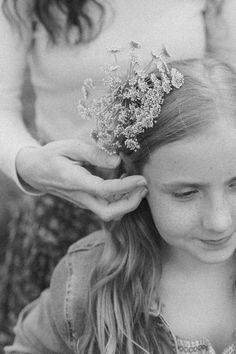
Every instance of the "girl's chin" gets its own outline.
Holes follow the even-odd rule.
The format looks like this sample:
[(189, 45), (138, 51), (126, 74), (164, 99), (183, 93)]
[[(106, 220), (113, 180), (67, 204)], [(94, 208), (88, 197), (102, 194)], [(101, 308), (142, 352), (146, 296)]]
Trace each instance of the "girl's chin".
[(186, 265), (197, 265), (198, 263), (211, 264), (223, 263), (229, 261), (235, 253), (236, 247), (236, 232), (232, 236), (227, 239), (220, 241), (215, 242), (207, 241), (202, 240), (198, 239), (186, 241), (181, 244), (171, 244), (166, 240), (164, 239), (162, 253), (163, 251), (163, 259), (169, 260), (171, 259)]
[(200, 240), (198, 241), (199, 249), (196, 253), (195, 256), (196, 257), (202, 262), (207, 263), (220, 263), (225, 262), (231, 259), (235, 251), (235, 246), (232, 237), (230, 237), (224, 240), (215, 242)]

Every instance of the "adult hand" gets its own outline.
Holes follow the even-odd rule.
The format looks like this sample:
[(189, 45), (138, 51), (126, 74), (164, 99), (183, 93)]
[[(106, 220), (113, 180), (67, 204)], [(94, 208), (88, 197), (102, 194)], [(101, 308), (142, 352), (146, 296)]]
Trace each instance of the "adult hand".
[(20, 150), (17, 156), (16, 163), (17, 172), (22, 179), (29, 185), (39, 191), (55, 195), (67, 200), (81, 207), (92, 211), (105, 221), (119, 218), (123, 215), (135, 209), (139, 204), (142, 199), (147, 193), (146, 182), (143, 176), (131, 176), (120, 179), (111, 179), (105, 180), (100, 177), (92, 175), (82, 164), (86, 162), (99, 167), (113, 169), (119, 165), (121, 159), (117, 156), (110, 156), (96, 147), (80, 140), (63, 140), (52, 142), (40, 147), (25, 147)]

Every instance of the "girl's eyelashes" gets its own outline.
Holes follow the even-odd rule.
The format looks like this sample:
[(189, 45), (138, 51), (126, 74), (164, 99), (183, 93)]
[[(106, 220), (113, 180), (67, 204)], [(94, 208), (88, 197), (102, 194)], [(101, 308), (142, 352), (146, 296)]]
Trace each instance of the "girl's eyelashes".
[(172, 191), (172, 195), (176, 198), (182, 200), (189, 200), (193, 198), (198, 192), (198, 190), (185, 190), (187, 191), (173, 192)]

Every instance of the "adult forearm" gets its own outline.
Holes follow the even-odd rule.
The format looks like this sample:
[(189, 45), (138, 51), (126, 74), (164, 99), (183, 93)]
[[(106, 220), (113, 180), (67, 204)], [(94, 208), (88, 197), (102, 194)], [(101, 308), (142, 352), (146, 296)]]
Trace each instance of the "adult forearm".
[(26, 146), (39, 146), (39, 144), (30, 134), (27, 130), (22, 120), (17, 112), (6, 110), (8, 109), (1, 109), (0, 114), (0, 167), (1, 171), (5, 173), (8, 177), (12, 179), (21, 187), (17, 176), (15, 164), (16, 156), (20, 149)]

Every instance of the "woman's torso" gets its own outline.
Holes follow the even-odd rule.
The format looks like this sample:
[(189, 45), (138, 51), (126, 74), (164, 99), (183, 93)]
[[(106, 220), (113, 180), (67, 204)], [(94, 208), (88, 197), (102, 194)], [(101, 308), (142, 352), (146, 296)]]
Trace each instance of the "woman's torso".
[(108, 54), (107, 50), (112, 47), (117, 47), (121, 49), (118, 59), (121, 66), (126, 67), (128, 59), (128, 44), (131, 40), (139, 42), (142, 47), (139, 52), (144, 64), (149, 61), (151, 50), (160, 51), (163, 44), (167, 47), (173, 59), (179, 59), (203, 56), (205, 48), (205, 29), (202, 13), (204, 9), (206, 0), (107, 0), (104, 4), (106, 13), (104, 26), (99, 36), (90, 43), (69, 47), (62, 41), (55, 47), (48, 45), (47, 34), (41, 25), (37, 26), (34, 36), (34, 44), (29, 55), (29, 63), (31, 71), (32, 80), (36, 95), (36, 121), (39, 131), (39, 135), (45, 141), (68, 138), (77, 138), (88, 126), (88, 122), (80, 120), (77, 110), (77, 104), (81, 94), (81, 89), (84, 79), (91, 77), (96, 81), (96, 95), (102, 94), (104, 88), (102, 83), (103, 71), (105, 64), (114, 64), (113, 58)]

